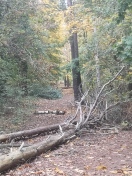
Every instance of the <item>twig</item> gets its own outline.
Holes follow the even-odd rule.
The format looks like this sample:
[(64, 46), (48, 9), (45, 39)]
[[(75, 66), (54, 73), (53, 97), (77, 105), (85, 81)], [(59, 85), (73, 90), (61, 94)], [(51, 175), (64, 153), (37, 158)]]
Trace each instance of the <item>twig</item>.
[(24, 142), (22, 142), (22, 143), (18, 150), (21, 151), (22, 151), (23, 145), (24, 147)]
[(64, 134), (64, 133), (62, 129), (61, 125), (59, 125), (59, 129), (62, 137)]
[(70, 119), (69, 122), (70, 123), (74, 120), (76, 119), (77, 115), (82, 103), (88, 94), (90, 89), (82, 96), (82, 97), (80, 101), (81, 102), (78, 102), (77, 101), (78, 105), (75, 116)]

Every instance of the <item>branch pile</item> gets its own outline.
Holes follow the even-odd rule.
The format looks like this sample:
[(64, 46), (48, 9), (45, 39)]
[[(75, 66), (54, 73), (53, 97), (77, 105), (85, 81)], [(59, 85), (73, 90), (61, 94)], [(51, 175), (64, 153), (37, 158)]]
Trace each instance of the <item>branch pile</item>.
[[(106, 89), (119, 75), (123, 70), (125, 67), (123, 66), (115, 76), (101, 87), (97, 93), (96, 91), (96, 94), (89, 92), (91, 91), (90, 88), (85, 93), (82, 97), (80, 102), (77, 102), (77, 108), (75, 116), (69, 121), (70, 123), (74, 121), (79, 117), (79, 120), (77, 120), (76, 129), (76, 130), (80, 130), (82, 128), (87, 127), (85, 126), (90, 127), (91, 125), (95, 125), (100, 124), (103, 119), (103, 118), (107, 119), (107, 115), (108, 111), (109, 111), (116, 106), (122, 102), (112, 102), (108, 104), (107, 96), (113, 91), (113, 89), (109, 91), (106, 90)], [(85, 105), (84, 103), (85, 101)]]
[[(0, 135), (0, 142), (2, 146), (4, 144), (1, 142), (5, 142), (7, 141), (12, 142), (12, 140), (16, 140), (23, 139), (23, 138), (36, 136), (42, 133), (44, 134), (48, 134), (50, 132), (56, 132), (58, 133), (51, 136), (41, 142), (34, 144), (30, 146), (24, 146), (24, 141), (19, 147), (17, 151), (11, 152), (7, 155), (2, 155), (0, 158), (0, 172), (6, 171), (19, 163), (27, 161), (29, 159), (41, 154), (42, 153), (52, 149), (65, 142), (75, 137), (82, 128), (90, 127), (90, 125), (94, 124), (101, 121), (103, 117), (107, 118), (107, 112), (112, 108), (118, 104), (120, 102), (117, 102), (113, 104), (108, 105), (106, 98), (109, 93), (111, 93), (105, 90), (107, 86), (111, 84), (118, 76), (122, 71), (124, 68), (123, 66), (120, 71), (109, 81), (102, 86), (94, 98), (93, 97), (91, 102), (90, 91), (90, 89), (83, 95), (81, 101), (77, 103), (77, 109), (75, 115), (62, 124), (58, 124), (46, 127), (43, 127), (35, 129), (22, 131), (14, 133)], [(7, 146), (13, 146), (11, 143)]]

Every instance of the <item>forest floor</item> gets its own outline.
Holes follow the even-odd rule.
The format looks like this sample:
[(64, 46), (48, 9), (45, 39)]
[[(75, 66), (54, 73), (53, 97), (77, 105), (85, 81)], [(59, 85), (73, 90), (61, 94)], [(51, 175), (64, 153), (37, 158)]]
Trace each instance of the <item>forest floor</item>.
[[(92, 131), (85, 132), (75, 139), (64, 144), (54, 150), (44, 153), (37, 157), (31, 162), (26, 162), (26, 163), (15, 168), (4, 174), (4, 175), (9, 176), (71, 176), (95, 176), (93, 175), (102, 176), (132, 176), (132, 131), (119, 131), (119, 133), (108, 134), (100, 133), (98, 131), (90, 130)], [(53, 100), (38, 99), (35, 106), (37, 108), (34, 110), (61, 110), (65, 110), (67, 114), (63, 115), (44, 114), (39, 115), (32, 113), (30, 117), (25, 116), (23, 122), (19, 126), (19, 130), (31, 129), (37, 127), (60, 123), (62, 122), (70, 116), (74, 114), (75, 110), (75, 107), (73, 107), (73, 94), (72, 89), (63, 89), (63, 96), (61, 99)], [(43, 135), (33, 139), (28, 139), (27, 143), (32, 143), (43, 140)], [(16, 129), (18, 130), (18, 126)]]

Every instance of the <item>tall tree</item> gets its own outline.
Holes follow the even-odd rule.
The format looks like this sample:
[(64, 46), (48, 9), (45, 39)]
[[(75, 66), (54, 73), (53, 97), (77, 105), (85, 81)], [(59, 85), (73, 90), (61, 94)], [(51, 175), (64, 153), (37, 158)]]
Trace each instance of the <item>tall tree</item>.
[[(73, 63), (72, 66), (73, 83), (74, 96), (74, 100), (76, 101), (80, 101), (81, 97), (82, 89), (81, 81), (81, 77), (79, 65), (79, 60), (78, 45), (78, 39), (77, 32), (75, 31), (71, 33), (70, 40), (71, 49), (72, 63)], [(73, 5), (72, 0), (67, 0), (67, 6), (70, 7)], [(72, 28), (76, 28), (75, 26)]]

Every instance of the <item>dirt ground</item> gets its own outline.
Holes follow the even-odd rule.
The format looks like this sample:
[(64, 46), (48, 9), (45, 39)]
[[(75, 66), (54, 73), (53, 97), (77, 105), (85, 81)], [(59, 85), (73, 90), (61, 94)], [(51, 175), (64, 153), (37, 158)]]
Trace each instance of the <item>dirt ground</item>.
[[(93, 131), (86, 132), (86, 131), (75, 139), (64, 144), (54, 150), (42, 154), (36, 158), (31, 162), (27, 162), (23, 165), (19, 165), (5, 174), (3, 175), (10, 176), (62, 176), (98, 176), (132, 176), (132, 131), (121, 131), (117, 134), (105, 134)], [(72, 89), (63, 89), (63, 98), (56, 100), (49, 100), (39, 99), (36, 103), (36, 110), (65, 110), (67, 114), (63, 115), (58, 115), (48, 114), (40, 115), (32, 114), (32, 116), (26, 117), (26, 123), (22, 123), (24, 124), (19, 127), (19, 130), (30, 129), (38, 127), (52, 124), (61, 123), (70, 116), (74, 115), (73, 99), (73, 94)], [(36, 141), (42, 140), (44, 136), (39, 136)], [(32, 139), (28, 139), (27, 143), (32, 143)]]

